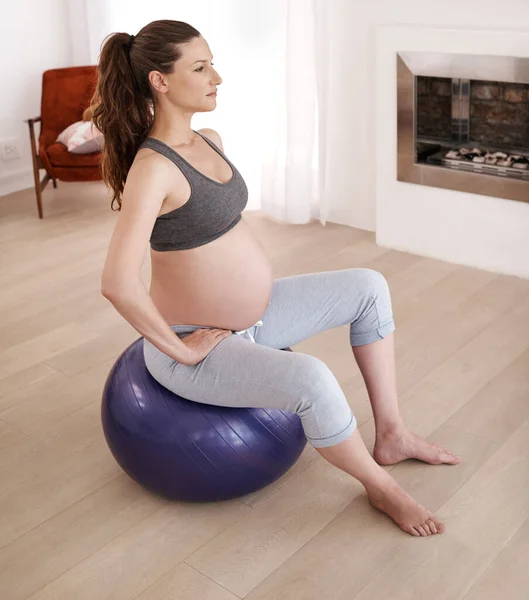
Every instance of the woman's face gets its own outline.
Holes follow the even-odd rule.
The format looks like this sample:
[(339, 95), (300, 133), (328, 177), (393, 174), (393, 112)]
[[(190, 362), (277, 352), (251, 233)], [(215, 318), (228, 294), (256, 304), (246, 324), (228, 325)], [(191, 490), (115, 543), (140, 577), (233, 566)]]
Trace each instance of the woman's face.
[(212, 65), (212, 54), (206, 41), (201, 36), (194, 38), (188, 43), (181, 46), (182, 56), (174, 65), (173, 73), (161, 75), (157, 72), (152, 72), (151, 77), (156, 74), (158, 86), (156, 86), (160, 92), (164, 93), (171, 104), (175, 105), (185, 110), (200, 111), (213, 110), (216, 106), (216, 96), (207, 95), (215, 91), (223, 80)]

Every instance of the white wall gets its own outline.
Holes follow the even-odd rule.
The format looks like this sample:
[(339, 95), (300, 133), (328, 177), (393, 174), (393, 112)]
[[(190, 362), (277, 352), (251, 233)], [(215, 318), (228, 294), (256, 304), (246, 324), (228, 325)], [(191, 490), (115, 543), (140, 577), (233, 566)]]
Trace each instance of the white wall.
[(332, 178), (334, 211), (328, 220), (374, 231), (376, 226), (375, 186), (377, 174), (375, 168), (375, 32), (379, 25), (406, 24), (419, 27), (425, 26), (483, 30), (488, 29), (529, 30), (529, 0), (523, 0), (428, 0), (330, 0), (335, 33), (332, 40), (331, 54), (333, 58), (330, 65), (331, 101), (335, 107), (334, 120), (330, 125), (333, 142), (329, 149), (329, 160), (333, 167)]
[(28, 125), (22, 120), (40, 115), (40, 109), (42, 74), (46, 69), (70, 66), (72, 53), (68, 28), (68, 14), (65, 0), (47, 0), (43, 3), (32, 0), (18, 0), (9, 2), (2, 0), (0, 23), (0, 75), (2, 83), (0, 98), (0, 143), (4, 140), (16, 140), (20, 158), (12, 161), (0, 161), (0, 195), (33, 186), (33, 179)]
[(395, 101), (397, 52), (425, 52), (481, 55), (529, 57), (529, 32), (477, 30), (433, 29), (392, 26), (380, 28), (377, 36), (376, 93), (376, 233), (377, 243), (383, 246), (502, 273), (529, 278), (529, 203), (397, 181), (397, 109)]

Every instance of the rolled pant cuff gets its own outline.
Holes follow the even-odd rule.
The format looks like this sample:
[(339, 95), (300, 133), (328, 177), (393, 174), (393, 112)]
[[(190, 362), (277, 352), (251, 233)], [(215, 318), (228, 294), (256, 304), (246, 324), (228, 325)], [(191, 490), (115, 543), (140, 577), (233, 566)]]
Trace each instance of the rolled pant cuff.
[(373, 330), (366, 332), (359, 333), (355, 333), (350, 335), (350, 342), (351, 346), (358, 346), (368, 344), (382, 339), (394, 331), (395, 331), (395, 326), (393, 318), (392, 320), (385, 324)]
[(352, 413), (351, 416), (351, 420), (345, 429), (344, 429), (338, 433), (326, 438), (311, 438), (307, 437), (308, 442), (315, 448), (329, 447), (337, 444), (341, 442), (350, 437), (353, 432), (357, 427), (357, 423), (356, 419)]

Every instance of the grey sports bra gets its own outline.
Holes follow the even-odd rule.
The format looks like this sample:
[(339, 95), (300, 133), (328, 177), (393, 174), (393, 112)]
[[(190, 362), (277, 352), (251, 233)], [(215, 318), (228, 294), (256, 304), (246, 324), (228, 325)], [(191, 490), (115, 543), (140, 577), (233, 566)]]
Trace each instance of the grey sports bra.
[(185, 176), (191, 188), (191, 195), (188, 201), (180, 207), (161, 215), (156, 219), (150, 239), (150, 246), (157, 251), (165, 251), (189, 249), (206, 244), (225, 234), (241, 220), (241, 213), (247, 204), (248, 190), (243, 178), (235, 167), (212, 141), (195, 131), (199, 135), (225, 159), (232, 169), (232, 177), (227, 183), (219, 183), (202, 174), (167, 144), (155, 138), (148, 137), (140, 147), (153, 149), (169, 159), (178, 166)]

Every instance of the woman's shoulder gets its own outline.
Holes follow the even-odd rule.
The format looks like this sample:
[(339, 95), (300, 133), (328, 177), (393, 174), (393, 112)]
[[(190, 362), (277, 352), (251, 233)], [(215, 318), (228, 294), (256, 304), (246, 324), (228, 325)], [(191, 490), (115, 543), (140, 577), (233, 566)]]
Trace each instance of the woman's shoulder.
[(223, 148), (221, 136), (214, 130), (210, 128), (203, 128), (196, 131), (209, 139), (219, 148), (224, 152), (224, 148)]
[[(155, 150), (147, 147), (138, 149), (128, 173), (137, 173), (147, 177), (153, 177), (165, 179), (169, 182), (177, 183), (181, 180), (185, 182), (185, 178), (179, 169), (175, 169), (175, 165), (164, 156)], [(181, 177), (177, 176), (181, 174)]]

